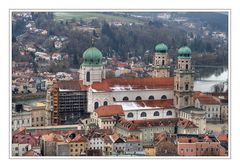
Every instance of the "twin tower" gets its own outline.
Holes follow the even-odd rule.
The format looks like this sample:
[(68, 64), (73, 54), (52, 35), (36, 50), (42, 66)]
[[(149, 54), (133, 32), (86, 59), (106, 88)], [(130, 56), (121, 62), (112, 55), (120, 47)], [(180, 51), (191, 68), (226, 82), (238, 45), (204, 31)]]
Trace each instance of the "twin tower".
[[(191, 49), (188, 47), (181, 47), (178, 51), (177, 63), (175, 70), (173, 89), (174, 93), (174, 104), (175, 108), (180, 109), (186, 107), (193, 106), (193, 98), (194, 72), (191, 66)], [(102, 59), (103, 57), (101, 51), (94, 47), (87, 49), (83, 54), (83, 63), (80, 68), (80, 80), (82, 80), (84, 85), (90, 85), (95, 82), (102, 82), (106, 78), (104, 66), (102, 63)], [(155, 52), (153, 64), (154, 68), (152, 75), (154, 77), (160, 78), (163, 77), (170, 77), (170, 61), (168, 53), (168, 48), (165, 44), (161, 43), (155, 46)]]
[[(181, 109), (185, 107), (193, 106), (193, 99), (194, 77), (194, 71), (191, 65), (191, 49), (188, 47), (181, 47), (178, 51), (178, 53), (176, 65), (174, 72), (175, 73), (174, 80), (174, 104), (177, 109)], [(168, 53), (168, 47), (163, 43), (161, 43), (155, 46), (155, 52), (153, 64), (154, 69), (152, 75), (154, 77), (170, 77), (170, 61)]]

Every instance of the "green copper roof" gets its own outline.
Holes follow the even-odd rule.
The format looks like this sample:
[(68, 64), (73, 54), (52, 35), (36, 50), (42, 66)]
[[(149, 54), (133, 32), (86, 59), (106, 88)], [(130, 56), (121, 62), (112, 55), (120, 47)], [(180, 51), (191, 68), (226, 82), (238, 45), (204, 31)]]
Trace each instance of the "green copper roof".
[(164, 43), (161, 43), (155, 46), (155, 50), (156, 52), (165, 53), (167, 52), (168, 48)]
[(191, 55), (191, 49), (190, 48), (185, 46), (186, 47), (182, 47), (178, 50), (178, 54), (181, 56), (187, 56)]
[(83, 65), (98, 65), (102, 63), (102, 56), (103, 58), (101, 51), (99, 50), (95, 47), (90, 47), (92, 48), (88, 48), (83, 54), (83, 58), (84, 60)]

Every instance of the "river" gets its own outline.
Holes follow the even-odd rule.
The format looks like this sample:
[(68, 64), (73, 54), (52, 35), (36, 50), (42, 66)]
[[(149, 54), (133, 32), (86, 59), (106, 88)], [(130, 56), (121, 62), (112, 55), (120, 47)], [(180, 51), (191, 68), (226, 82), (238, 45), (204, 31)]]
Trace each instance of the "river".
[(196, 68), (195, 70), (196, 72), (194, 86), (194, 91), (211, 92), (213, 92), (213, 86), (217, 84), (221, 84), (224, 86), (224, 90), (227, 90), (228, 86), (228, 78), (229, 72), (227, 67), (207, 67), (203, 68)]

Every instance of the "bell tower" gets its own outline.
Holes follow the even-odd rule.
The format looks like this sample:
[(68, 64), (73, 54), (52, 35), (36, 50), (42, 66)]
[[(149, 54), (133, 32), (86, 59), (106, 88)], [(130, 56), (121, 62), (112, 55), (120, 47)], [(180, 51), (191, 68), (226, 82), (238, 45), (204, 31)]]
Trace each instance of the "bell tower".
[(180, 109), (191, 106), (194, 106), (193, 99), (194, 76), (194, 71), (192, 67), (191, 66), (191, 49), (188, 47), (182, 47), (178, 50), (177, 65), (177, 66), (174, 72), (175, 72), (174, 81), (174, 106), (178, 109)]
[(92, 48), (88, 48), (83, 54), (83, 60), (84, 60), (80, 68), (79, 72), (80, 74), (79, 79), (82, 80), (84, 85), (90, 85), (94, 82), (101, 82), (103, 81), (101, 80), (106, 78), (105, 73), (105, 69), (103, 64), (102, 63), (102, 59), (103, 57), (101, 51), (99, 50), (95, 47), (90, 47)]
[(157, 45), (156, 44), (155, 51), (153, 65), (154, 69), (152, 75), (152, 77), (169, 77), (170, 75), (170, 65), (169, 57), (167, 52), (168, 48), (164, 43), (161, 43)]

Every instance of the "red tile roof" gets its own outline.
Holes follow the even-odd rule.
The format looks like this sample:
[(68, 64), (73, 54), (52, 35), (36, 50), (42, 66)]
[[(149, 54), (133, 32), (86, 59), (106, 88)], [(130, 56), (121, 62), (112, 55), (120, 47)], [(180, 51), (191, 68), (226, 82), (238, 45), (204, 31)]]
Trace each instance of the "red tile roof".
[(198, 142), (198, 138), (194, 137), (189, 137), (191, 138), (187, 137), (179, 137), (178, 140), (179, 143), (194, 143)]
[(193, 122), (185, 119), (180, 118), (178, 122), (178, 126), (182, 128), (198, 128)]
[(95, 110), (99, 117), (107, 117), (116, 115), (123, 116), (124, 114), (124, 113), (123, 109), (121, 105), (109, 105), (107, 106), (101, 106)]
[(220, 135), (216, 138), (220, 141), (224, 141), (227, 142), (228, 140), (228, 135), (221, 134), (223, 135)]
[(73, 143), (80, 142), (87, 142), (87, 138), (83, 136), (82, 136), (79, 134), (77, 135), (76, 136), (74, 139), (70, 139), (69, 137), (68, 142), (71, 142), (69, 143), (73, 142)]
[[(173, 89), (174, 85), (174, 78), (172, 77), (166, 77), (158, 78), (147, 77), (143, 78), (119, 78), (105, 79), (101, 82), (94, 82), (91, 87), (95, 90), (98, 91), (106, 91), (108, 92), (113, 90), (115, 86), (116, 87), (120, 87), (119, 86), (128, 88), (131, 87), (131, 89), (153, 89), (166, 88)], [(59, 81), (58, 80), (57, 85), (60, 89), (77, 90), (88, 90), (89, 86), (83, 85), (83, 81), (81, 80), (79, 81)]]
[(220, 102), (216, 100), (213, 96), (205, 95), (201, 95), (195, 98), (198, 99), (201, 104), (206, 104), (213, 105), (211, 104), (219, 105), (220, 103)]
[(14, 135), (12, 138), (12, 143), (25, 144), (31, 144), (33, 146), (37, 146), (38, 142), (38, 140), (31, 135), (30, 134), (26, 134), (22, 135), (23, 134), (16, 134), (18, 135)]
[(106, 79), (101, 82), (96, 82), (92, 84), (92, 88), (98, 91), (113, 91), (111, 90), (115, 87), (119, 87), (119, 86), (128, 88), (131, 87), (131, 89), (151, 89), (168, 88), (173, 89), (174, 83), (174, 79), (173, 77), (163, 78), (155, 78), (148, 77), (144, 78), (120, 78)]
[(124, 129), (131, 131), (139, 130), (139, 128), (144, 127), (149, 127), (158, 126), (167, 127), (171, 126), (172, 127), (177, 126), (183, 128), (198, 128), (193, 122), (185, 119), (172, 118), (154, 119), (139, 120), (135, 120), (129, 121), (123, 118), (122, 117), (119, 121), (118, 126), (119, 126)]

